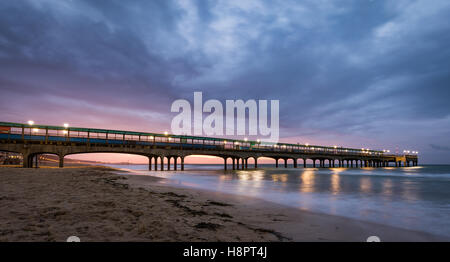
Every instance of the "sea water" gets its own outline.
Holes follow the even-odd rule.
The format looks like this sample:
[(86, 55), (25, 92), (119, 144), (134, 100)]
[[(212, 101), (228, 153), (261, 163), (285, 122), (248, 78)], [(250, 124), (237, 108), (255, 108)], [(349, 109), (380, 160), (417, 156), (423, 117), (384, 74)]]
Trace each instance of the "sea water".
[(270, 165), (259, 165), (259, 169), (237, 170), (222, 171), (224, 165), (185, 165), (185, 171), (148, 171), (148, 165), (110, 165), (114, 167), (131, 170), (137, 174), (165, 178), (161, 183), (177, 186), (201, 189), (254, 197), (280, 204), (305, 210), (378, 223), (413, 230), (417, 230), (450, 237), (450, 166), (427, 166), (396, 168), (367, 168), (359, 169), (333, 168), (329, 169), (309, 168), (276, 168)]

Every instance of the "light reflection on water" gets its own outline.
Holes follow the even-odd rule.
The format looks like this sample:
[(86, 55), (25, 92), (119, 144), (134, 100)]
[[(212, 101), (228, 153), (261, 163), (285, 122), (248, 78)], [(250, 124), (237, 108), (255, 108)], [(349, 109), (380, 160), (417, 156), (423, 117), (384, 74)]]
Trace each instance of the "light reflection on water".
[(450, 166), (433, 166), (402, 168), (374, 168), (352, 169), (338, 168), (328, 169), (306, 168), (291, 169), (266, 167), (262, 169), (250, 170), (222, 171), (220, 165), (186, 166), (187, 171), (145, 171), (146, 166), (115, 166), (127, 169), (137, 170), (141, 174), (167, 178), (166, 183), (183, 186), (243, 195), (254, 197), (302, 209), (381, 223), (411, 229), (425, 231), (442, 235), (450, 236)]

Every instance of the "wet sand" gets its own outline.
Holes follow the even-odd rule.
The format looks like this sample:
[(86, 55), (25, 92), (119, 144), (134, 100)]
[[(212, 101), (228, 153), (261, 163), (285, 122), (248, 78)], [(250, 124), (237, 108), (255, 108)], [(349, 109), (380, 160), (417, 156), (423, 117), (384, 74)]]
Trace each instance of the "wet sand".
[(83, 168), (44, 168), (38, 169), (0, 168), (0, 241), (65, 241), (69, 236), (76, 235), (83, 241), (360, 241), (365, 241), (368, 236), (376, 235), (383, 241), (450, 241), (444, 237), (334, 216), (308, 212), (256, 199), (220, 193), (167, 186), (157, 182), (160, 178), (127, 174), (119, 175), (113, 169), (101, 167), (85, 167)]

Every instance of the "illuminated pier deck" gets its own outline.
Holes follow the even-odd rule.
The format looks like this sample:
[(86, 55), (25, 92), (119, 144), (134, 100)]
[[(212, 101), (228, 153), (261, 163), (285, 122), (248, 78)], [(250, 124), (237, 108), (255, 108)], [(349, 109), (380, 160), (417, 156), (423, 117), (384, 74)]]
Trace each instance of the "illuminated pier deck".
[[(280, 159), (284, 161), (284, 167), (288, 167), (288, 160), (293, 160), (293, 167), (297, 169), (299, 160), (305, 168), (307, 160), (312, 160), (313, 167), (327, 167), (331, 168), (340, 167), (355, 168), (360, 167), (417, 166), (418, 162), (417, 154), (394, 155), (384, 151), (375, 150), (281, 143), (273, 144), (254, 141), (194, 136), (188, 136), (128, 131), (60, 126), (54, 126), (0, 122), (0, 151), (21, 154), (23, 158), (23, 167), (32, 167), (37, 165), (37, 156), (43, 154), (53, 154), (59, 156), (59, 166), (64, 167), (64, 156), (87, 153), (121, 153), (141, 155), (149, 158), (149, 169), (162, 170), (179, 169), (184, 170), (184, 158), (191, 155), (203, 155), (216, 156), (224, 159), (224, 170), (228, 169), (231, 164), (231, 169), (248, 169), (248, 159), (254, 159), (254, 168), (258, 168), (258, 158), (264, 157), (274, 159), (277, 167)], [(227, 162), (228, 158), (232, 160), (228, 166)]]

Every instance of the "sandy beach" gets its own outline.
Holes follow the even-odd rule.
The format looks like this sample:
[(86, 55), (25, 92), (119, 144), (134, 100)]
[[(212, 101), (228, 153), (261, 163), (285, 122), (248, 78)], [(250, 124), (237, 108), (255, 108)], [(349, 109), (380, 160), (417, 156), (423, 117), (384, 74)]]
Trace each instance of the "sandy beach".
[(376, 235), (383, 241), (450, 241), (444, 237), (345, 218), (304, 211), (252, 198), (191, 189), (172, 187), (158, 183), (158, 178), (128, 174), (119, 174), (113, 169), (102, 167), (84, 167), (80, 168), (42, 168), (38, 169), (0, 168), (0, 241), (65, 241), (70, 236), (77, 236), (83, 241), (354, 241), (361, 242), (366, 240), (368, 236)]

